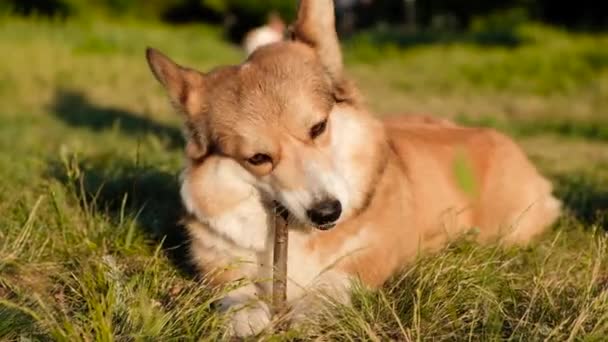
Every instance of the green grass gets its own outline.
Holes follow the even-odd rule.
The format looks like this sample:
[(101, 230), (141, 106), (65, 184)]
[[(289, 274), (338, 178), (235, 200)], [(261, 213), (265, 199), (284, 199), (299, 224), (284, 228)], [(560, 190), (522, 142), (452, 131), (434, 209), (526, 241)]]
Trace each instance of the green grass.
[[(180, 211), (177, 191), (181, 157), (179, 117), (173, 114), (160, 87), (151, 76), (142, 54), (146, 46), (158, 47), (182, 63), (206, 69), (221, 63), (237, 62), (243, 57), (238, 49), (222, 41), (219, 30), (201, 26), (171, 28), (155, 24), (70, 21), (66, 23), (40, 22), (3, 18), (0, 22), (0, 283), (0, 340), (18, 340), (23, 337), (38, 340), (215, 340), (224, 334), (224, 322), (209, 304), (222, 293), (196, 279), (184, 258), (183, 233), (176, 224)], [(548, 235), (530, 247), (502, 250), (461, 241), (435, 256), (425, 256), (378, 291), (357, 290), (354, 308), (333, 307), (319, 314), (308, 328), (267, 337), (272, 339), (403, 340), (601, 340), (608, 335), (608, 259), (606, 252), (608, 217), (608, 66), (608, 36), (573, 34), (526, 24), (518, 30), (517, 44), (489, 45), (470, 39), (421, 39), (409, 44), (364, 33), (345, 44), (348, 68), (366, 94), (371, 107), (379, 113), (426, 113), (454, 118), (462, 122), (493, 126), (514, 135), (538, 166), (554, 180), (558, 195), (565, 201), (567, 213)]]

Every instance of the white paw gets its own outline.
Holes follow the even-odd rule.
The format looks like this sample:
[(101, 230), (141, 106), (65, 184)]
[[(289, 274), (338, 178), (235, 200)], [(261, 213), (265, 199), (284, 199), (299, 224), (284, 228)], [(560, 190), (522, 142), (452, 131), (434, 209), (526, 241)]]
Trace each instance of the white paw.
[(264, 303), (260, 302), (252, 307), (244, 307), (233, 312), (230, 318), (231, 332), (233, 336), (242, 337), (257, 335), (267, 327), (270, 323), (271, 317), (269, 307)]

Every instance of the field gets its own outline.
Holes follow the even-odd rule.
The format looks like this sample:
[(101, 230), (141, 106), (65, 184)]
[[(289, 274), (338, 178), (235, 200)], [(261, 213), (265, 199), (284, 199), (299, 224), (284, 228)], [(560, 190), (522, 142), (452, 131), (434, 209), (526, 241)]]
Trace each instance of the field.
[[(0, 21), (0, 272), (0, 340), (108, 341), (113, 340), (215, 340), (224, 335), (224, 321), (209, 305), (223, 292), (196, 280), (184, 259), (183, 234), (175, 224), (179, 215), (178, 176), (182, 162), (179, 117), (173, 114), (161, 89), (148, 71), (143, 52), (146, 45), (160, 48), (180, 62), (205, 70), (220, 63), (238, 62), (243, 56), (238, 48), (223, 41), (219, 30), (203, 26), (174, 27), (136, 22), (88, 21), (33, 21), (2, 17)], [(478, 33), (399, 40), (382, 31), (363, 33), (345, 42), (347, 67), (366, 95), (370, 107), (378, 113), (424, 113), (453, 118), (463, 123), (490, 126), (513, 135), (544, 173), (554, 181), (557, 195), (565, 202), (566, 214), (543, 239), (527, 248), (498, 249), (458, 241), (437, 255), (423, 257), (379, 291), (358, 290), (353, 297), (355, 308), (333, 307), (311, 318), (311, 326), (261, 338), (275, 340), (547, 340), (603, 341), (608, 334), (608, 101), (608, 35), (575, 34), (528, 23), (514, 30), (507, 41), (486, 39)]]

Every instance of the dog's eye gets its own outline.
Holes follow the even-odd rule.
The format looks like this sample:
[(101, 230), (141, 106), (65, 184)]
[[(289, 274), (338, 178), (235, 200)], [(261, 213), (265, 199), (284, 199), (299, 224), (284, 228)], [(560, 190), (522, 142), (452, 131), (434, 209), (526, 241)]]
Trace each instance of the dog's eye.
[(321, 135), (325, 130), (326, 129), (327, 121), (328, 120), (325, 120), (321, 122), (316, 124), (310, 129), (310, 133), (309, 134), (312, 140), (313, 139), (314, 139)]
[(342, 103), (347, 102), (347, 99), (340, 94), (335, 93), (331, 96), (333, 97), (333, 101), (338, 104)]
[(268, 155), (266, 154), (258, 153), (254, 155), (254, 156), (247, 159), (247, 162), (253, 165), (260, 165), (265, 163), (272, 162), (272, 158)]

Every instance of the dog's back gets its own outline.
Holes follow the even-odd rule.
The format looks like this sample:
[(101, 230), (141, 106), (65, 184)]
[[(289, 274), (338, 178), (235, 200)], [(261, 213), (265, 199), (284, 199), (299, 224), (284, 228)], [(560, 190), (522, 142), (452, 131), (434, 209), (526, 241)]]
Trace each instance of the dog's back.
[(449, 122), (430, 123), (394, 119), (386, 123), (388, 134), (396, 153), (407, 167), (406, 171), (414, 197), (419, 205), (416, 209), (418, 227), (426, 227), (423, 235), (430, 248), (443, 245), (451, 233), (455, 235), (462, 233), (462, 228), (479, 228), (478, 240), (482, 242), (501, 240), (507, 243), (526, 244), (555, 221), (560, 211), (560, 202), (552, 196), (552, 185), (541, 176), (522, 151), (512, 140), (500, 133), (490, 129), (460, 127)]

